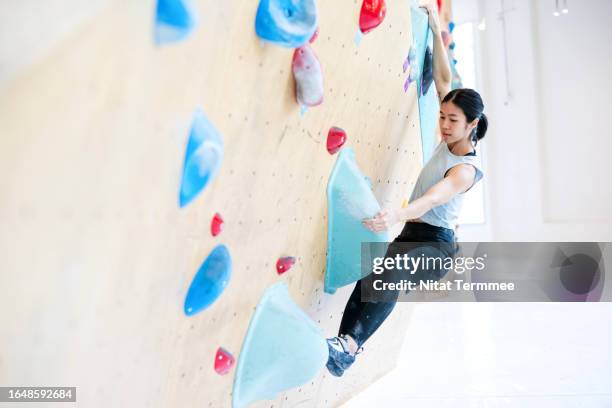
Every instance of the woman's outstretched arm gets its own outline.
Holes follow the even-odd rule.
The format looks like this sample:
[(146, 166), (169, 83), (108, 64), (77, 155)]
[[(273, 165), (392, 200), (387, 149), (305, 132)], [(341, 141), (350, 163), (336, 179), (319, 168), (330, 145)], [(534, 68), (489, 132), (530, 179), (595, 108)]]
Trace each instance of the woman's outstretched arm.
[(428, 4), (422, 7), (426, 9), (429, 17), (429, 24), (433, 34), (433, 74), (434, 82), (441, 102), (449, 91), (450, 92), (452, 76), (448, 60), (448, 56), (443, 43), (438, 13), (435, 7), (430, 2)]
[(469, 164), (458, 164), (449, 170), (447, 176), (427, 190), (423, 196), (409, 203), (407, 207), (400, 209), (395, 209), (389, 208), (383, 209), (372, 218), (362, 220), (362, 224), (367, 228), (375, 232), (381, 232), (389, 229), (399, 222), (417, 218), (428, 212), (432, 208), (445, 203), (458, 194), (464, 192), (473, 185), (476, 172), (475, 168)]

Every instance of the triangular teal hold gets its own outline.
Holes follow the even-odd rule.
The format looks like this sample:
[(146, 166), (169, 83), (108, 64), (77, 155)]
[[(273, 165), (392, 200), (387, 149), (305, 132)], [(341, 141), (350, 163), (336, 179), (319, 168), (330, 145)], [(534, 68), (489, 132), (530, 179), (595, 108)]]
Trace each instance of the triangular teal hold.
[(197, 25), (197, 19), (196, 14), (190, 0), (157, 0), (156, 15), (154, 34), (155, 44), (160, 45), (181, 41), (189, 35)]
[(340, 152), (333, 170), (328, 182), (327, 190), (328, 208), (328, 239), (327, 262), (324, 283), (324, 292), (333, 294), (338, 288), (354, 282), (364, 277), (361, 268), (361, 242), (388, 242), (389, 236), (388, 232), (374, 233), (362, 225), (362, 219), (373, 217), (381, 208), (373, 193), (370, 182), (360, 171), (356, 162), (353, 150), (349, 147), (344, 147)]
[(211, 252), (205, 260), (196, 274), (189, 288), (184, 305), (184, 311), (187, 316), (191, 316), (210, 306), (222, 293), (229, 282), (231, 276), (232, 264), (230, 255), (225, 245), (217, 245)]
[[(439, 102), (436, 88), (432, 86), (428, 88), (423, 96), (422, 81), (418, 79), (417, 84), (417, 90), (421, 132), (421, 137), (423, 157), (423, 163), (426, 163), (431, 157), (436, 145), (436, 130), (438, 121), (439, 109)], [(428, 46), (433, 50), (433, 35), (430, 35), (429, 23), (427, 14), (416, 7), (411, 7), (411, 14), (413, 41), (416, 49), (416, 57), (418, 62), (419, 78), (422, 77), (425, 64), (426, 51)]]
[(307, 383), (324, 367), (328, 358), (328, 350), (325, 338), (317, 324), (290, 299), (286, 284), (281, 282), (274, 285), (265, 291), (252, 317), (241, 350), (233, 386), (233, 408), (242, 408), (255, 401), (275, 399), (278, 393)]
[(223, 141), (219, 133), (201, 110), (198, 109), (195, 114), (185, 154), (182, 179), (179, 197), (179, 206), (183, 207), (192, 201), (206, 186), (217, 173), (220, 167), (224, 152)]

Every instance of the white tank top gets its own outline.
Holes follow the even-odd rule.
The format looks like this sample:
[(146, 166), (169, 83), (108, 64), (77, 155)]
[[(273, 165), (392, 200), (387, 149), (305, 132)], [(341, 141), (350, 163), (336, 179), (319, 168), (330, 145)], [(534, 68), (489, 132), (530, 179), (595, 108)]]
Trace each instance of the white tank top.
[[(457, 156), (452, 153), (445, 142), (441, 141), (436, 148), (430, 158), (421, 171), (410, 197), (409, 202), (417, 199), (424, 195), (431, 187), (443, 179), (447, 171), (456, 165), (465, 163), (473, 165), (476, 169), (476, 173), (474, 182), (468, 191), (483, 177), (480, 158), (475, 155), (475, 152), (465, 156)], [(433, 208), (419, 218), (420, 220), (429, 224), (454, 230), (461, 208), (464, 196), (464, 192), (456, 195), (449, 201)]]

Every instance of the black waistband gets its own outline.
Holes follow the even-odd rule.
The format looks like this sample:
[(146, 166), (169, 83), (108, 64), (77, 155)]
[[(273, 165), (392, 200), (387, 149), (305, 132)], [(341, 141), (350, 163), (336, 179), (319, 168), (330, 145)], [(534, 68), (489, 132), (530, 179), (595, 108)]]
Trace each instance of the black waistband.
[(430, 241), (435, 242), (443, 241), (444, 242), (455, 242), (455, 237), (454, 230), (425, 223), (417, 222), (406, 222), (406, 223), (399, 237), (400, 239), (410, 241), (414, 240), (424, 242)]

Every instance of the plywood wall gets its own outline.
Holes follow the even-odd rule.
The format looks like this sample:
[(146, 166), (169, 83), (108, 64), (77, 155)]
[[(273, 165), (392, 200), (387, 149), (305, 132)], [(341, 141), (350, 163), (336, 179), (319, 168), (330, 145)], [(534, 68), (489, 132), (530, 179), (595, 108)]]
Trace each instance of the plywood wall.
[[(0, 340), (0, 383), (4, 385), (77, 385), (80, 406), (229, 407), (233, 373), (219, 377), (212, 368), (216, 347), (223, 346), (237, 357), (250, 317), (265, 288), (285, 280), (295, 301), (330, 335), (335, 334), (351, 287), (330, 296), (322, 293), (327, 227), (326, 183), (335, 159), (324, 148), (329, 126), (345, 128), (361, 169), (371, 178), (380, 204), (398, 206), (408, 196), (422, 164), (415, 86), (404, 94), (402, 66), (411, 42), (410, 9), (405, 0), (389, 0), (386, 21), (356, 46), (354, 40), (361, 3), (356, 1), (319, 1), (320, 35), (314, 46), (325, 73), (325, 103), (301, 116), (294, 98), (290, 67), (292, 51), (258, 41), (253, 29), (257, 1), (197, 1), (201, 26), (187, 41), (159, 49), (152, 44), (153, 1), (115, 2), (67, 37), (43, 59), (19, 73), (0, 93)], [(393, 368), (410, 314), (409, 305), (400, 305), (370, 342), (354, 367), (341, 380), (323, 372), (309, 384), (256, 407), (336, 406)], [(177, 203), (183, 156), (192, 114), (200, 106), (225, 138), (225, 156), (221, 172), (196, 201), (181, 211)], [(189, 282), (207, 254), (217, 243), (227, 244), (234, 261), (233, 277), (225, 293), (211, 308), (189, 319), (181, 310)], [(299, 261), (291, 271), (280, 278), (273, 269), (277, 257), (295, 255)], [(209, 233), (210, 219), (217, 210), (226, 219), (225, 230), (215, 239)]]

